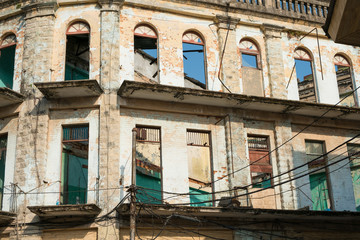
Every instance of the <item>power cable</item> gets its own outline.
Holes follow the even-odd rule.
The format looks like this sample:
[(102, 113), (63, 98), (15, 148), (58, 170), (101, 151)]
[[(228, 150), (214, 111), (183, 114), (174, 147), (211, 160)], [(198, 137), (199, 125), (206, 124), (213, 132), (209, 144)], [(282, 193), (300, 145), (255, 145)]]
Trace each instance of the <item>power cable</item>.
[[(287, 180), (273, 185), (272, 187), (276, 187), (287, 183), (292, 181), (306, 176), (319, 171), (333, 165), (338, 163), (353, 156), (358, 155), (360, 152), (360, 151), (359, 151), (350, 155), (340, 159), (341, 160), (338, 160), (315, 169), (309, 172), (293, 178), (291, 178)], [(198, 202), (180, 203), (173, 204), (169, 204), (167, 205), (173, 206), (182, 205), (199, 204), (212, 203), (222, 200), (220, 199), (215, 199), (211, 200)], [(247, 193), (243, 194), (239, 194), (232, 197), (232, 198), (243, 197), (241, 196), (246, 196), (263, 191), (267, 189), (268, 188), (263, 188)]]
[[(265, 155), (245, 166), (241, 168), (231, 172), (211, 182), (207, 183), (207, 185), (210, 185), (215, 183), (238, 172), (247, 168), (252, 165), (253, 165), (266, 157), (267, 157), (272, 153), (291, 141), (313, 125), (321, 119), (328, 113), (332, 110), (339, 104), (342, 102), (360, 88), (360, 86), (359, 86), (352, 91), (348, 93), (348, 95), (333, 105), (321, 115), (317, 117), (313, 121), (298, 132), (287, 140), (285, 141)], [(198, 188), (201, 189), (201, 188), (202, 187)]]
[[(342, 148), (341, 147), (346, 144), (347, 144), (355, 139), (360, 136), (360, 133), (350, 139), (340, 144), (331, 150), (307, 162), (298, 166), (287, 171), (274, 176), (266, 180), (256, 183), (257, 184), (267, 182), (265, 181), (271, 180), (286, 174), (303, 167), (316, 161), (324, 158), (331, 153)], [(165, 193), (168, 194), (174, 194), (179, 196), (186, 195), (204, 195), (201, 193), (177, 193), (159, 190), (142, 187), (138, 186), (139, 189), (143, 189), (152, 191)], [(215, 191), (207, 193), (205, 194), (215, 194), (229, 192), (233, 191), (235, 189), (227, 189), (229, 190)], [(241, 188), (247, 188), (252, 186), (256, 184), (254, 184), (250, 184), (243, 187)], [(340, 155), (337, 155), (330, 159), (327, 160), (329, 161), (335, 159)], [(162, 201), (158, 199), (157, 199), (156, 201)], [(341, 153), (346, 153), (347, 151), (343, 152)], [(299, 174), (298, 172), (297, 174), (293, 176), (295, 176)], [(301, 171), (303, 172), (307, 171), (306, 169), (305, 171)], [(358, 139), (356, 142), (359, 141)]]

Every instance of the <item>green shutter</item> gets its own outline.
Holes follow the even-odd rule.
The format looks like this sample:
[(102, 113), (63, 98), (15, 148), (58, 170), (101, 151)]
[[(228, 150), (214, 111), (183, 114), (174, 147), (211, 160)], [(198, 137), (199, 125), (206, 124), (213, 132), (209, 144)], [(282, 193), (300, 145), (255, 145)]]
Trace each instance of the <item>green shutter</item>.
[(329, 209), (328, 204), (328, 200), (329, 198), (327, 186), (326, 176), (325, 172), (321, 172), (321, 173), (314, 174), (309, 176), (310, 178), (311, 198), (313, 202), (313, 210), (319, 210), (323, 211)]

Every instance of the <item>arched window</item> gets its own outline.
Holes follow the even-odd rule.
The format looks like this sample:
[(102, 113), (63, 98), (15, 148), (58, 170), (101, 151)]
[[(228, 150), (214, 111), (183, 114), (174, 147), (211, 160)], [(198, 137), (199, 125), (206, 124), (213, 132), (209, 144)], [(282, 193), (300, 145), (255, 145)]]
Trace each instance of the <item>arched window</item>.
[(14, 69), (15, 56), (16, 44), (16, 36), (13, 34), (8, 34), (10, 35), (5, 35), (0, 41), (0, 87), (6, 87), (12, 89), (13, 85)]
[(242, 65), (243, 67), (260, 68), (260, 54), (257, 45), (252, 41), (246, 39), (240, 41), (240, 48), (242, 60)]
[(150, 27), (146, 25), (140, 25), (135, 28), (134, 33), (134, 64), (135, 80), (140, 81), (146, 81), (144, 82), (152, 81), (159, 82), (158, 52), (157, 43), (157, 35), (155, 31)]
[(316, 97), (314, 77), (312, 67), (312, 59), (310, 54), (305, 50), (301, 48), (299, 48), (295, 50), (295, 66), (298, 85), (299, 97), (300, 101), (315, 102), (317, 101)]
[(339, 93), (339, 95), (340, 99), (344, 99), (340, 104), (345, 106), (349, 106), (351, 107), (356, 105), (355, 96), (355, 94), (351, 92), (354, 90), (354, 89), (352, 77), (351, 66), (347, 59), (341, 55), (335, 55), (334, 60), (337, 82)]
[(66, 33), (67, 36), (66, 49), (65, 78), (65, 80), (72, 80), (89, 79), (89, 71), (90, 49), (90, 27), (87, 23), (83, 22), (76, 22), (70, 25)]
[(205, 56), (205, 47), (203, 39), (196, 33), (192, 32), (186, 32), (183, 36), (183, 59), (184, 75), (185, 87), (195, 88), (202, 89), (206, 89), (206, 73), (205, 69), (206, 65)]
[(247, 95), (258, 96), (264, 96), (264, 91), (262, 74), (260, 56), (260, 52), (257, 44), (253, 41), (245, 38), (240, 41), (239, 46), (240, 51), (241, 55), (241, 76), (243, 87), (243, 93)]

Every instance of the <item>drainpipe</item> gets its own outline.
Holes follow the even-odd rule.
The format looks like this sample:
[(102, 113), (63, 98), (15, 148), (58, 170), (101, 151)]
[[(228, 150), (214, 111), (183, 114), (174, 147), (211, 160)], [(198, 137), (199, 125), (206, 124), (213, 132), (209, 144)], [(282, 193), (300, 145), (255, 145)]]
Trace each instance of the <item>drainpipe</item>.
[(136, 139), (137, 129), (133, 127), (132, 132), (132, 170), (130, 191), (131, 195), (130, 206), (130, 240), (135, 240), (136, 220), (136, 170)]

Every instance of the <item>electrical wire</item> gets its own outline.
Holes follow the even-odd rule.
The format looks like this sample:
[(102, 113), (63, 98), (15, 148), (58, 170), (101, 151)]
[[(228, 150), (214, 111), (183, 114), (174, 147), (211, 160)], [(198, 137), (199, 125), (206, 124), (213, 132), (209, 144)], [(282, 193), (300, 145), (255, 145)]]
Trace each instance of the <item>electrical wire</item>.
[[(266, 180), (261, 181), (257, 183), (256, 184), (257, 184), (266, 182), (267, 181), (271, 180), (289, 173), (295, 170), (299, 169), (319, 160), (324, 158), (331, 153), (342, 148), (340, 147), (351, 142), (355, 139), (360, 136), (360, 133), (350, 139), (338, 145), (331, 150), (307, 162), (289, 170), (274, 176)], [(177, 193), (159, 190), (147, 188), (139, 186), (137, 188), (142, 189), (169, 194), (173, 194), (178, 196), (195, 195), (204, 195), (201, 193)], [(235, 189), (227, 189), (229, 190), (216, 191), (205, 193), (208, 194), (217, 194), (222, 193), (231, 192)], [(335, 156), (332, 158), (326, 160), (330, 161), (339, 157), (339, 154)], [(251, 187), (255, 184), (249, 184), (241, 188), (247, 188)], [(345, 151), (340, 154), (343, 154), (349, 151)], [(306, 170), (303, 171), (299, 173), (302, 173), (308, 171)], [(296, 173), (293, 177), (300, 174)], [(360, 141), (360, 139), (359, 139), (354, 142), (356, 142)], [(157, 199), (156, 201), (162, 201), (158, 199)], [(347, 146), (343, 147), (344, 148)]]
[[(345, 100), (346, 98), (350, 96), (356, 91), (360, 88), (360, 86), (359, 86), (347, 94), (347, 96), (340, 100), (335, 104), (333, 105), (321, 115), (320, 116), (315, 118), (311, 123), (307, 125), (302, 129), (294, 135), (285, 141), (265, 155), (261, 157), (247, 165), (229, 173), (213, 181), (208, 183), (207, 185), (209, 185), (213, 184), (242, 170), (243, 170), (269, 156), (270, 154), (284, 146), (284, 145), (288, 143), (312, 126), (321, 119), (328, 113), (332, 110), (339, 104)], [(201, 188), (202, 187), (198, 188), (201, 189)]]
[[(291, 178), (285, 181), (272, 185), (272, 187), (276, 187), (287, 183), (300, 178), (310, 175), (328, 167), (338, 163), (347, 159), (360, 153), (360, 151), (353, 153), (352, 154), (333, 162), (317, 168), (309, 172), (293, 178)], [(212, 203), (222, 200), (220, 199), (214, 199), (212, 200), (196, 202), (180, 203), (171, 204), (167, 203), (171, 206), (183, 205), (198, 204)], [(242, 194), (238, 194), (232, 197), (232, 198), (243, 197), (241, 196), (246, 196), (263, 191), (267, 189), (268, 188), (262, 188), (251, 192)]]

